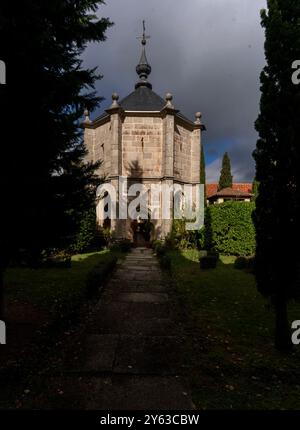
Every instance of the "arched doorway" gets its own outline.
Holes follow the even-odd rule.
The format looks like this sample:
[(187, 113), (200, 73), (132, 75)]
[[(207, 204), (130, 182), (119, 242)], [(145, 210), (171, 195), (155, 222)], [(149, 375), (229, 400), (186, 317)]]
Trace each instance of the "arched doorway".
[(137, 219), (139, 220), (135, 220), (131, 223), (131, 227), (133, 234), (133, 246), (136, 247), (150, 247), (150, 243), (151, 239), (152, 231), (154, 227), (150, 220), (145, 220)]

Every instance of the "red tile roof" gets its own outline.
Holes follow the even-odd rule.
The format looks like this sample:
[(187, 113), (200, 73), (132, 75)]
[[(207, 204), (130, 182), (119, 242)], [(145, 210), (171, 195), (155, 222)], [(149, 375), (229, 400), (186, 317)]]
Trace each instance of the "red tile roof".
[[(252, 192), (252, 183), (233, 183), (232, 188), (232, 190), (237, 191), (238, 193), (242, 192), (241, 193), (251, 194)], [(211, 196), (216, 194), (218, 191), (218, 183), (212, 183), (210, 184), (206, 184), (206, 190), (207, 198), (211, 197)]]
[(218, 189), (218, 185), (217, 183), (214, 183), (210, 184), (206, 184), (206, 192), (207, 198), (217, 193)]
[[(252, 194), (248, 192), (246, 192), (236, 189), (231, 188), (230, 186), (219, 191), (215, 194), (215, 196), (226, 197), (242, 197), (247, 198), (252, 197)], [(212, 195), (211, 197), (213, 197)]]

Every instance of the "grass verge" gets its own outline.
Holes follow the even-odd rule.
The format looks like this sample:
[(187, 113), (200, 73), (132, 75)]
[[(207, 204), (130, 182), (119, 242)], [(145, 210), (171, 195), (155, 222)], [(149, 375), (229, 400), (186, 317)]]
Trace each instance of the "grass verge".
[(86, 282), (88, 274), (97, 266), (108, 264), (115, 257), (121, 258), (123, 254), (116, 252), (112, 252), (108, 250), (73, 256), (71, 268), (43, 268), (39, 269), (21, 268), (11, 268), (6, 271), (5, 278), (5, 284), (6, 302), (8, 309), (15, 304), (20, 304), (34, 306), (41, 312), (45, 312), (52, 318), (57, 318), (61, 317), (77, 305), (84, 299), (86, 292)]
[[(66, 326), (73, 326), (79, 317), (80, 310), (91, 302), (90, 299), (96, 300), (102, 282), (113, 268), (117, 258), (123, 258), (124, 254), (117, 251), (105, 250), (88, 254), (77, 255), (72, 258), (72, 264), (70, 268), (41, 268), (37, 269), (23, 268), (10, 268), (5, 272), (5, 320), (7, 328), (7, 344), (2, 346), (0, 360), (0, 373), (6, 375), (8, 367), (13, 372), (22, 367), (29, 350), (43, 343), (49, 344), (51, 338), (55, 339)], [(93, 283), (93, 291), (89, 291), (91, 286), (91, 279)]]

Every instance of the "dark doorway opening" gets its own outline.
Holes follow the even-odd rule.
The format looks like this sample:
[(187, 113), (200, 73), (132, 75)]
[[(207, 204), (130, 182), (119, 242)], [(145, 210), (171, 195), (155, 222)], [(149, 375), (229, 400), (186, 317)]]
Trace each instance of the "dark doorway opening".
[(151, 243), (151, 235), (153, 227), (153, 224), (148, 220), (136, 220), (132, 222), (131, 226), (133, 233), (133, 246), (136, 247), (150, 247)]

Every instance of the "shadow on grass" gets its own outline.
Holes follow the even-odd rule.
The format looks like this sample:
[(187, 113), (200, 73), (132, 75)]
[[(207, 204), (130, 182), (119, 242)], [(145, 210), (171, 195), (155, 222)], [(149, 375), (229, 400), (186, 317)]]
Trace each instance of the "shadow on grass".
[[(283, 356), (273, 347), (273, 332), (274, 318), (273, 309), (266, 306), (266, 302), (256, 290), (254, 275), (234, 268), (234, 257), (221, 257), (216, 269), (201, 270), (198, 260), (198, 251), (188, 250), (186, 251), (173, 251), (169, 253), (172, 263), (172, 273), (176, 290), (186, 310), (188, 338), (186, 353), (187, 374), (192, 386), (194, 401), (199, 408), (218, 409), (299, 409), (300, 398), (299, 377), (300, 351), (297, 347), (291, 355)], [(290, 317), (300, 313), (300, 304), (290, 304)]]
[[(87, 279), (92, 270), (96, 267), (108, 265), (115, 257), (122, 257), (121, 253), (106, 250), (98, 252), (73, 256), (71, 268), (43, 268), (39, 269), (19, 268), (9, 268), (5, 275), (6, 311), (5, 321), (7, 326), (7, 345), (1, 345), (0, 368), (0, 378), (5, 378), (12, 374), (15, 376), (21, 372), (25, 362), (32, 359), (31, 348), (35, 349), (38, 344), (42, 347), (51, 348), (60, 332), (77, 321), (82, 306), (88, 303), (87, 294)], [(96, 295), (90, 300), (98, 300)]]

